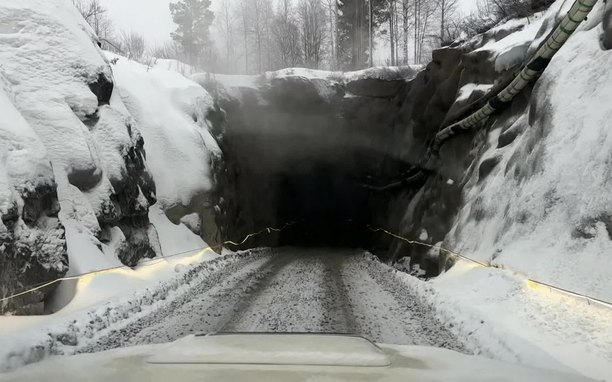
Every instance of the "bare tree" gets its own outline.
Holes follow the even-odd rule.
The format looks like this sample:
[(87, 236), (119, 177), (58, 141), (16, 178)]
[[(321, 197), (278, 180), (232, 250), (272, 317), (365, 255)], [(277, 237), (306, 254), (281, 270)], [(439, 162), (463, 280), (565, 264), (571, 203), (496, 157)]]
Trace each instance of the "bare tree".
[(251, 4), (251, 9), (249, 13), (250, 19), (250, 32), (251, 38), (254, 43), (255, 47), (257, 63), (257, 68), (259, 73), (263, 72), (265, 68), (264, 61), (265, 57), (269, 58), (268, 53), (270, 38), (270, 26), (272, 19), (273, 12), (270, 0), (250, 0)]
[(244, 50), (243, 52), (244, 56), (245, 68), (245, 73), (249, 74), (249, 53), (248, 40), (250, 24), (249, 17), (250, 8), (249, 6), (250, 0), (240, 0), (238, 10), (238, 14), (241, 21), (243, 46)]
[(122, 50), (132, 59), (136, 61), (140, 61), (142, 59), (145, 52), (146, 46), (145, 40), (143, 36), (133, 31), (128, 32), (123, 32), (121, 36), (121, 42)]
[(413, 26), (414, 34), (414, 63), (419, 64), (422, 62), (424, 54), (423, 54), (427, 41), (428, 37), (432, 36), (430, 32), (431, 24), (433, 17), (437, 11), (439, 5), (435, 2), (426, 0), (414, 0), (413, 5), (413, 10), (414, 22)]
[(223, 38), (225, 54), (225, 64), (226, 70), (232, 74), (235, 63), (234, 64), (235, 52), (235, 35), (237, 18), (231, 7), (231, 0), (223, 0), (221, 7), (216, 19), (217, 28), (221, 34)]
[(282, 0), (282, 1), (271, 25), (271, 36), (273, 45), (275, 60), (275, 68), (293, 67), (298, 65), (301, 60), (300, 39), (300, 31), (292, 12), (291, 0)]
[(461, 28), (469, 36), (484, 32), (505, 19), (516, 17), (526, 17), (532, 14), (533, 10), (531, 4), (528, 0), (480, 0), (477, 4), (477, 11), (463, 20), (461, 23)]
[(409, 59), (409, 50), (410, 30), (411, 24), (410, 22), (411, 18), (410, 9), (411, 9), (410, 5), (409, 0), (401, 0), (401, 16), (402, 20), (403, 50), (403, 63), (408, 65)]
[(327, 10), (328, 26), (327, 28), (329, 36), (328, 39), (330, 47), (330, 66), (332, 70), (337, 69), (338, 67), (338, 7), (337, 0), (323, 0), (323, 3)]
[(117, 42), (115, 41), (114, 30), (112, 23), (108, 17), (106, 8), (101, 4), (100, 0), (71, 0), (85, 20), (92, 28), (94, 32), (98, 37), (100, 41), (101, 48), (107, 50), (116, 51), (120, 51)]
[(326, 16), (325, 11), (320, 0), (300, 0), (298, 7), (298, 12), (301, 24), (301, 34), (302, 50), (304, 61), (304, 66), (312, 68), (319, 68), (322, 58), (324, 37), (325, 33)]
[(451, 30), (448, 26), (450, 17), (452, 18), (457, 8), (458, 0), (440, 0), (439, 6), (440, 18), (440, 27), (439, 36), (440, 44), (443, 45), (453, 41), (454, 37), (449, 35)]
[(158, 58), (165, 59), (174, 59), (181, 60), (180, 47), (175, 41), (169, 41), (160, 45), (156, 45), (151, 48), (150, 51), (152, 55)]

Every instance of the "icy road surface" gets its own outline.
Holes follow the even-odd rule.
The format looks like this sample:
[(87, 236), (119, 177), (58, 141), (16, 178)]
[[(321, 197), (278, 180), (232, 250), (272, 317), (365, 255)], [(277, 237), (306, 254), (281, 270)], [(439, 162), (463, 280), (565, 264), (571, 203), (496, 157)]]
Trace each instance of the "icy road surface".
[(125, 346), (169, 342), (193, 333), (228, 332), (300, 332), (355, 333), (378, 342), (442, 347), (462, 351), (464, 346), (436, 318), (430, 309), (418, 303), (417, 299), (405, 285), (394, 284), (388, 267), (355, 250), (335, 250), (283, 248), (268, 250), (229, 264), (193, 286), (191, 291), (153, 311), (149, 314), (81, 349), (80, 352), (94, 352)]

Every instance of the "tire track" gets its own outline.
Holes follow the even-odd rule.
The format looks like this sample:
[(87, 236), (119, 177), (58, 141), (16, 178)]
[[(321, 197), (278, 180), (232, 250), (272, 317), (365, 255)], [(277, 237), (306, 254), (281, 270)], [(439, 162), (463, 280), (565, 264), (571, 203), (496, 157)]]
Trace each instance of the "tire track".
[(77, 350), (76, 353), (86, 353), (102, 351), (127, 346), (170, 342), (192, 333), (217, 331), (227, 319), (233, 305), (237, 305), (244, 294), (248, 294), (261, 280), (265, 279), (274, 261), (273, 251), (266, 253), (241, 259), (211, 274), (184, 294), (148, 315), (137, 320), (119, 329), (113, 330), (94, 343)]
[(189, 334), (221, 332), (287, 332), (342, 333), (358, 334), (377, 342), (400, 344), (431, 345), (463, 351), (462, 343), (441, 324), (429, 307), (423, 306), (405, 284), (394, 282), (389, 267), (357, 250), (338, 250), (282, 248), (239, 260), (208, 276), (185, 293), (152, 313), (108, 334), (80, 352), (93, 352), (124, 346), (170, 342)]

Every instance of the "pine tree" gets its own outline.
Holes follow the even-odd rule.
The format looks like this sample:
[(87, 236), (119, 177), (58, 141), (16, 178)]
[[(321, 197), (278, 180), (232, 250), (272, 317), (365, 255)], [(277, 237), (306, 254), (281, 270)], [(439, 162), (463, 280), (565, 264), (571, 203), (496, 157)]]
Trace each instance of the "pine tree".
[(211, 4), (210, 0), (180, 0), (179, 2), (170, 4), (169, 7), (174, 23), (178, 25), (175, 32), (171, 34), (172, 39), (179, 43), (190, 64), (194, 66), (201, 66), (204, 62), (204, 55), (211, 46), (210, 37), (210, 27), (214, 19), (214, 13), (209, 9)]

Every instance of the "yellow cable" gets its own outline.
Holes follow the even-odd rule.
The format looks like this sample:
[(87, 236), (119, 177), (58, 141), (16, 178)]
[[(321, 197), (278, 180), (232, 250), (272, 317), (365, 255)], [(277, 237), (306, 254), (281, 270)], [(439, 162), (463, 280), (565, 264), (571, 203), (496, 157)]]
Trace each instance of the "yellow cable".
[[(156, 258), (143, 261), (138, 265), (142, 267), (150, 266), (166, 260), (173, 257), (192, 252), (219, 249), (226, 245), (232, 245), (239, 246), (243, 244), (251, 238), (265, 233), (278, 232), (282, 231), (294, 223), (288, 223), (280, 228), (268, 227), (256, 232), (248, 234), (241, 242), (225, 241), (220, 244), (198, 248), (173, 254), (162, 258)], [(432, 249), (436, 249), (486, 268), (498, 268), (490, 264), (488, 264), (468, 257), (457, 252), (420, 241), (409, 239), (391, 232), (382, 228), (375, 228), (367, 227), (373, 232), (382, 232), (390, 236), (403, 241), (409, 244), (422, 246)], [(93, 271), (73, 276), (60, 278), (7, 297), (0, 299), (0, 303), (10, 300), (49, 286), (62, 281), (76, 280), (94, 274), (98, 274), (120, 269), (131, 268), (126, 265), (120, 266)], [(570, 296), (583, 298), (590, 302), (594, 302), (612, 309), (612, 303), (607, 301), (582, 294), (532, 279), (522, 273), (527, 282), (546, 287), (556, 291)], [(521, 273), (514, 271), (518, 274), (522, 274)]]
[[(411, 240), (388, 231), (382, 228), (375, 228), (367, 227), (374, 232), (382, 232), (397, 239), (401, 240), (410, 244), (414, 244), (434, 249), (438, 249), (451, 255), (471, 262), (486, 268), (499, 268), (493, 265), (485, 263), (468, 257), (442, 247), (438, 247), (430, 244), (414, 240)], [(587, 300), (587, 302), (593, 302), (599, 304), (608, 308), (612, 308), (612, 302), (607, 301), (575, 292), (550, 284), (532, 279), (521, 272), (513, 271), (514, 273), (522, 275), (526, 280), (527, 282), (546, 287), (566, 295), (583, 298)]]
[[(241, 241), (237, 243), (232, 241), (225, 241), (217, 245), (202, 247), (186, 251), (179, 252), (168, 256), (162, 256), (162, 258), (155, 258), (142, 261), (137, 265), (140, 267), (145, 267), (154, 265), (167, 260), (167, 259), (188, 253), (198, 251), (202, 251), (220, 249), (225, 245), (232, 245), (239, 246), (243, 244), (251, 238), (260, 235), (265, 232), (269, 234), (272, 232), (280, 232), (294, 223), (286, 223), (283, 227), (279, 228), (269, 227), (263, 229), (257, 232), (249, 234)], [(92, 271), (77, 275), (59, 278), (45, 283), (41, 285), (28, 287), (29, 289), (0, 299), (0, 303), (28, 294), (52, 285), (64, 281), (77, 280), (90, 275), (99, 274), (121, 269), (132, 269), (131, 267), (124, 265)]]

